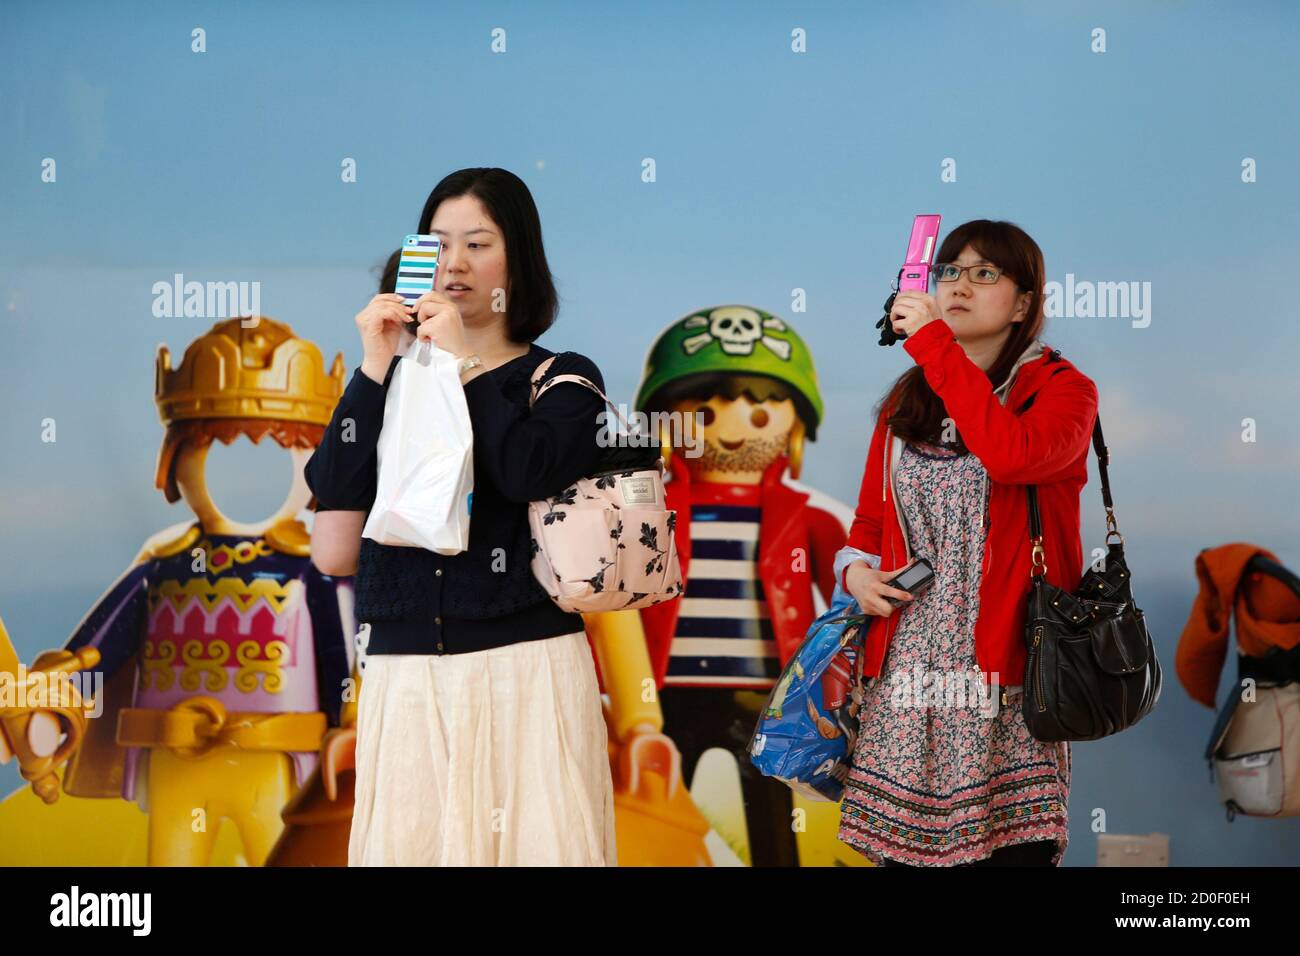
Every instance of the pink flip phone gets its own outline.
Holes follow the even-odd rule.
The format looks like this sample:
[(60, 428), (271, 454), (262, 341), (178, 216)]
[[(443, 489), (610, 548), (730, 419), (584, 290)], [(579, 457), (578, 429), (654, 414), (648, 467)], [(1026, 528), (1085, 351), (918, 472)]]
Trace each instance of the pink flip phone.
[(897, 287), (898, 291), (917, 291), (928, 292), (929, 286), (930, 270), (937, 247), (941, 216), (935, 215), (919, 215), (915, 217), (903, 267), (899, 275)]
[(881, 330), (880, 345), (891, 346), (897, 341), (906, 337), (906, 333), (895, 333), (889, 319), (897, 294), (906, 291), (928, 292), (931, 267), (936, 250), (941, 217), (935, 213), (915, 216), (903, 267), (902, 267), (894, 284), (894, 291), (884, 304), (885, 315), (875, 326)]

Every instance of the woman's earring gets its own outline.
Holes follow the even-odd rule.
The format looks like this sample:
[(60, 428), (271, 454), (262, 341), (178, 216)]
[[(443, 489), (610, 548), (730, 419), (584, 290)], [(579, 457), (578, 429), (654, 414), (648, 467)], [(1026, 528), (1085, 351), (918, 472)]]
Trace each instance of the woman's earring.
[(660, 455), (665, 472), (669, 471), (670, 467), (673, 448), (671, 442), (671, 434), (667, 421), (661, 418), (658, 433), (660, 451)]
[(802, 467), (806, 433), (806, 429), (802, 420), (797, 419), (790, 432), (787, 443), (787, 457), (791, 480), (798, 480)]

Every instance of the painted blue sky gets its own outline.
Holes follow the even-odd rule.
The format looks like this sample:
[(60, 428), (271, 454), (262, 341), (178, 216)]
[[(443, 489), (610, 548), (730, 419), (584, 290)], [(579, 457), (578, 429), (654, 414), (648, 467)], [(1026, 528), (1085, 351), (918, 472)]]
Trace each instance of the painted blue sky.
[[(616, 400), (631, 401), (647, 346), (663, 326), (699, 307), (734, 302), (762, 307), (787, 319), (812, 347), (828, 410), (818, 440), (808, 451), (804, 481), (850, 504), (856, 497), (869, 433), (867, 409), (911, 360), (901, 348), (878, 348), (874, 325), (916, 212), (941, 212), (946, 228), (978, 216), (1014, 220), (1041, 243), (1051, 280), (1151, 283), (1149, 326), (1121, 318), (1052, 318), (1043, 336), (1098, 382), (1118, 513), (1138, 579), (1173, 590), (1161, 651), (1169, 658), (1192, 595), (1192, 558), (1201, 547), (1247, 539), (1300, 568), (1300, 424), (1297, 187), (1298, 8), (1292, 3), (818, 3), (140, 3), (128, 5), (9, 2), (0, 9), (0, 255), (0, 372), (7, 413), (0, 417), (0, 609), (24, 656), (60, 644), (149, 534), (188, 516), (151, 487), (161, 429), (152, 400), (154, 350), (165, 342), (177, 356), (212, 320), (153, 317), (152, 284), (172, 279), (260, 281), (263, 311), (356, 365), (361, 358), (352, 318), (374, 289), (374, 267), (413, 227), (428, 191), (446, 172), (472, 164), (506, 166), (533, 189), (563, 301), (560, 321), (542, 344), (592, 355)], [(213, 483), (231, 515), (252, 520), (278, 505), (289, 478), (286, 453), (245, 443), (213, 452)], [(1100, 545), (1104, 529), (1096, 478), (1084, 492), (1085, 549)], [(357, 183), (341, 182), (340, 163), (356, 159)], [(41, 442), (44, 418), (56, 419), (58, 442)], [(43, 159), (57, 160), (57, 182), (41, 182)], [(206, 53), (191, 52), (193, 28), (206, 30)], [(792, 289), (806, 290), (807, 311), (791, 312)], [(806, 53), (791, 52), (794, 29), (806, 30)], [(1106, 52), (1092, 52), (1093, 29), (1106, 30)], [(956, 160), (956, 182), (941, 182), (942, 162)], [(656, 182), (641, 181), (645, 157), (656, 161)], [(1255, 160), (1258, 181), (1242, 182), (1244, 159)], [(1246, 418), (1256, 421), (1257, 441), (1241, 441)], [(492, 52), (495, 28), (505, 30), (506, 52)]]

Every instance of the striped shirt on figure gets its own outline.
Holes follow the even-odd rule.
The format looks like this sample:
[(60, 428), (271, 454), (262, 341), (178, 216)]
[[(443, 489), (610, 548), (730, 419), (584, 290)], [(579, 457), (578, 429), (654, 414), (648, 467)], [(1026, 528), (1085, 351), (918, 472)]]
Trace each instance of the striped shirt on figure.
[(761, 511), (759, 486), (712, 483), (693, 484), (690, 527), (691, 551), (686, 583), (665, 682), (666, 686), (702, 686), (764, 689), (773, 686), (780, 675), (779, 660), (763, 587), (757, 571), (758, 543)]

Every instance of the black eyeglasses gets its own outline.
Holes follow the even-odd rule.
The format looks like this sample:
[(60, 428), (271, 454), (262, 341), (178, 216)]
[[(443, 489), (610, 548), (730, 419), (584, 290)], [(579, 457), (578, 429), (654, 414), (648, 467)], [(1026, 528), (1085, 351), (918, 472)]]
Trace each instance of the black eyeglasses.
[(982, 284), (995, 284), (1003, 274), (1003, 269), (987, 264), (980, 264), (961, 266), (951, 263), (941, 263), (933, 265), (930, 272), (938, 282), (953, 282), (958, 280), (963, 272), (969, 270), (969, 278), (973, 283)]

